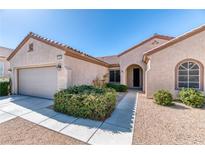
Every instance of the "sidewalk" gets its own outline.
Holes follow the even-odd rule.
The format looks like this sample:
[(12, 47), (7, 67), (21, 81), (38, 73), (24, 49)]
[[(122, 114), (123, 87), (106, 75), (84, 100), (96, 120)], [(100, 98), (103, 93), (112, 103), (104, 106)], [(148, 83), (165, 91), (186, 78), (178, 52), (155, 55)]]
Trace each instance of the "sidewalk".
[(93, 135), (89, 140), (88, 143), (93, 144), (109, 144), (107, 145), (113, 144), (117, 145), (118, 144), (125, 144), (130, 145), (132, 144), (132, 140), (134, 128), (135, 115), (137, 102), (137, 95), (138, 95), (136, 91), (129, 91), (125, 97), (120, 101), (116, 108), (111, 117), (107, 119)]
[(124, 97), (117, 105), (115, 110), (112, 114), (111, 117), (104, 121), (105, 122), (78, 118), (70, 116), (56, 112), (47, 107), (54, 103), (52, 102), (54, 101), (45, 99), (32, 97), (19, 96), (15, 96), (4, 98), (0, 100), (0, 122), (4, 122), (14, 118), (19, 117), (49, 129), (65, 135), (70, 136), (77, 139), (90, 144), (116, 144), (114, 145), (122, 144), (131, 145), (133, 136), (135, 116), (137, 100), (138, 95), (136, 91), (130, 90)]

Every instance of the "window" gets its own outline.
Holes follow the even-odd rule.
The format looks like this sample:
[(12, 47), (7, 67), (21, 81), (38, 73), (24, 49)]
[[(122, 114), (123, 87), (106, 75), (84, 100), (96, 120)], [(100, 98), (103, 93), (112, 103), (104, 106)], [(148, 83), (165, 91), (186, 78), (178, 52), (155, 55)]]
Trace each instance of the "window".
[(28, 52), (32, 52), (33, 50), (33, 43), (31, 43), (29, 44), (29, 48)]
[(120, 70), (110, 70), (109, 77), (110, 82), (120, 82)]
[(185, 88), (191, 88), (200, 89), (200, 68), (198, 64), (192, 61), (186, 61), (188, 62), (183, 62), (183, 63), (179, 65), (178, 70), (178, 87), (179, 89), (184, 87)]
[(152, 45), (156, 45), (160, 43), (156, 40), (155, 39), (152, 43)]
[(4, 71), (4, 63), (2, 62), (0, 62), (0, 77), (3, 77)]

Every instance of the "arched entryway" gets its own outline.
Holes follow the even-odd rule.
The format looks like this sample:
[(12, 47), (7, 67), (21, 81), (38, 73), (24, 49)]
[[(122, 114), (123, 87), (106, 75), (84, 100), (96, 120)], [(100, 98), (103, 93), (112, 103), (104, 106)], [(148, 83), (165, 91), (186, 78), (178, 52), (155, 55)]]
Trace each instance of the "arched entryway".
[(135, 64), (128, 66), (126, 70), (127, 74), (126, 72), (127, 76), (126, 77), (127, 81), (126, 81), (129, 88), (135, 88), (141, 90), (143, 89), (143, 70), (139, 65)]

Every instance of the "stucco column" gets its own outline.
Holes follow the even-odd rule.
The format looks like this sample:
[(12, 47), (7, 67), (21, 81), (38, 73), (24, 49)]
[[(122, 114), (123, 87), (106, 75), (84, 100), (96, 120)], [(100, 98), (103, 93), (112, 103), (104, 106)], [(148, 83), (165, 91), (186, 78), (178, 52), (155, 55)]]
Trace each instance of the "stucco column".
[(18, 82), (18, 70), (14, 68), (11, 73), (11, 78), (12, 90), (12, 94), (17, 94), (18, 90), (17, 86)]
[(57, 70), (57, 90), (60, 90), (68, 88), (67, 87), (68, 77), (68, 73), (66, 68), (64, 67), (63, 67), (59, 70)]
[(125, 84), (126, 86), (126, 71), (127, 70), (124, 69), (120, 70), (121, 82), (121, 84)]
[(150, 65), (150, 60), (147, 64), (147, 66), (145, 72), (145, 79), (144, 86), (145, 84), (144, 88), (145, 94), (147, 98), (152, 98), (150, 94), (150, 91), (148, 86), (150, 86), (148, 85), (155, 81), (151, 80), (150, 82), (149, 77), (149, 71), (151, 70)]

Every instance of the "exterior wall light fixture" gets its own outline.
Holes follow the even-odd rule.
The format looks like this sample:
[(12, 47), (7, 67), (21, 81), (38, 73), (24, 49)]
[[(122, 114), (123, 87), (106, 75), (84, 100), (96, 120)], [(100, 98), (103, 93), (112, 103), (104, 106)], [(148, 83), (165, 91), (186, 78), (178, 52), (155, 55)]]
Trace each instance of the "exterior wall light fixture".
[(60, 63), (56, 65), (57, 70), (60, 71), (62, 69), (62, 65)]
[(8, 72), (12, 72), (12, 69), (10, 68), (9, 67)]

